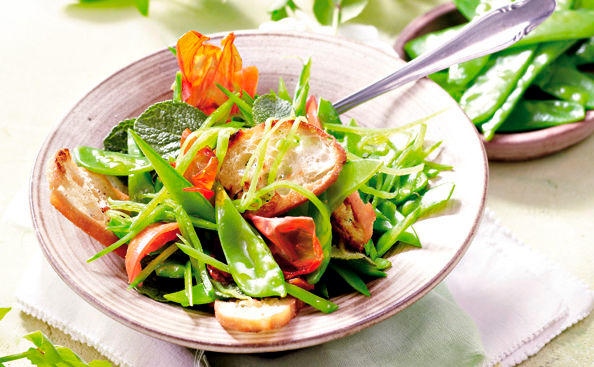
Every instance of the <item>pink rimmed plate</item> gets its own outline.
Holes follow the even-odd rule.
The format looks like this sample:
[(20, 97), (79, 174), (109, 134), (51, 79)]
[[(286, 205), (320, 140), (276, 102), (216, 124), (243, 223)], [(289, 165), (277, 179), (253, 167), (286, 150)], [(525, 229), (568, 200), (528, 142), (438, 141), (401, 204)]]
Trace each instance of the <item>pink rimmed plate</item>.
[[(103, 247), (70, 223), (50, 205), (48, 185), (45, 176), (46, 165), (58, 149), (80, 145), (101, 146), (102, 139), (117, 121), (139, 115), (146, 107), (158, 101), (171, 98), (170, 88), (177, 68), (175, 57), (166, 49), (148, 56), (124, 68), (104, 81), (79, 101), (47, 139), (40, 150), (31, 178), (30, 201), (33, 220), (43, 252), (59, 276), (78, 294), (98, 309), (121, 323), (147, 334), (181, 345), (209, 350), (236, 353), (281, 351), (311, 346), (349, 335), (383, 320), (411, 305), (441, 282), (463, 256), (477, 227), (484, 207), (487, 181), (486, 155), (477, 132), (453, 99), (431, 81), (424, 80), (377, 98), (347, 113), (344, 118), (355, 118), (362, 124), (375, 127), (394, 126), (419, 119), (439, 111), (444, 111), (429, 122), (427, 138), (433, 141), (443, 140), (443, 148), (439, 160), (454, 166), (455, 170), (443, 174), (443, 180), (456, 183), (452, 205), (438, 215), (420, 221), (415, 227), (424, 245), (423, 249), (409, 249), (401, 251), (391, 257), (393, 265), (388, 271), (388, 277), (370, 282), (371, 298), (352, 293), (332, 299), (341, 307), (334, 314), (325, 315), (307, 306), (288, 326), (276, 331), (253, 334), (229, 331), (221, 327), (212, 315), (157, 302), (127, 289), (123, 260), (115, 255), (109, 255), (89, 264), (84, 261)], [(312, 57), (311, 92), (334, 101), (393, 71), (403, 63), (400, 59), (373, 48), (348, 41), (325, 36), (282, 33), (237, 32), (236, 44), (245, 65), (256, 65), (260, 71), (259, 93), (265, 93), (277, 85), (278, 78), (282, 76), (290, 88), (295, 84), (304, 59)], [(213, 42), (219, 42), (224, 35), (213, 35)]]

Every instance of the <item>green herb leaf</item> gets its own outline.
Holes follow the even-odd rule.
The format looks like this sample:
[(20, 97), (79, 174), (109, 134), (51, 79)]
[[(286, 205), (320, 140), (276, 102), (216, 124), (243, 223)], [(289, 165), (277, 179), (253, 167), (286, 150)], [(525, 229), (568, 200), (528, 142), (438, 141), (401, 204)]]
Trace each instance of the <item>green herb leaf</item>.
[(273, 94), (261, 95), (254, 101), (253, 112), (254, 121), (259, 122), (265, 122), (269, 118), (273, 118), (280, 119), (289, 116), (291, 113), (291, 103)]
[(313, 11), (316, 18), (322, 25), (331, 25), (336, 26), (356, 17), (363, 11), (369, 0), (314, 0)]
[(127, 137), (127, 130), (134, 128), (135, 119), (130, 119), (122, 121), (112, 128), (111, 132), (106, 136), (103, 142), (104, 149), (110, 151), (126, 153), (128, 152)]
[(180, 140), (183, 131), (187, 128), (193, 131), (199, 128), (206, 119), (206, 115), (198, 109), (188, 104), (182, 102), (167, 101), (154, 104), (150, 107), (137, 118), (134, 124), (134, 131), (158, 153), (165, 159), (174, 158), (178, 155), (180, 148)]
[(8, 307), (6, 308), (0, 308), (0, 320), (2, 320), (5, 316), (11, 309), (12, 308)]
[(295, 11), (299, 7), (291, 0), (278, 0), (271, 6), (270, 15), (270, 20), (277, 21), (282, 19), (288, 17), (288, 9)]
[(149, 0), (135, 0), (135, 5), (139, 12), (144, 16), (148, 16), (149, 6)]

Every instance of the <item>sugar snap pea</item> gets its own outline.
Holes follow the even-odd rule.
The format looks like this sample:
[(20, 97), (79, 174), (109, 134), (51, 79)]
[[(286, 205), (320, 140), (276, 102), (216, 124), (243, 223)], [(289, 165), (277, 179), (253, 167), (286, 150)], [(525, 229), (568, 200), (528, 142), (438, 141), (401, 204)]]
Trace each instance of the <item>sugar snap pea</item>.
[(524, 100), (519, 103), (505, 122), (498, 130), (502, 132), (514, 132), (540, 129), (581, 120), (585, 117), (585, 111), (583, 106), (575, 102), (559, 101), (534, 101)]
[(556, 42), (545, 43), (539, 46), (534, 52), (534, 57), (532, 61), (528, 66), (515, 85), (515, 86), (503, 103), (490, 119), (481, 125), (481, 128), (487, 141), (492, 139), (496, 131), (504, 122), (512, 112), (524, 93), (537, 77), (548, 65), (552, 63), (573, 44), (573, 40)]
[(96, 148), (85, 146), (79, 146), (73, 150), (73, 157), (78, 165), (96, 173), (117, 176), (127, 176), (133, 173), (139, 173), (151, 171), (153, 169), (149, 160), (143, 157), (138, 157), (123, 153), (107, 151)]
[(499, 53), (491, 59), (485, 68), (478, 76), (474, 83), (465, 91), (460, 100), (460, 105), (471, 120), (476, 124), (482, 123), (491, 117), (504, 102), (512, 91), (517, 82), (521, 77), (532, 60), (534, 55), (534, 48), (524, 48), (508, 49)]
[(184, 278), (185, 266), (180, 262), (168, 259), (166, 261), (158, 265), (155, 270), (155, 274), (160, 277), (175, 279), (179, 279)]
[[(133, 173), (128, 176), (128, 193), (132, 201), (144, 201), (146, 200), (143, 195), (153, 193), (155, 192), (155, 190), (150, 172), (146, 172), (142, 173)], [(127, 142), (128, 148), (128, 154), (134, 156), (138, 157), (142, 157), (142, 153), (134, 141), (131, 135), (128, 134)]]
[(578, 71), (576, 67), (571, 62), (569, 58), (563, 57), (558, 60), (539, 75), (539, 78), (535, 80), (535, 84), (544, 90), (559, 97), (564, 96), (560, 92), (562, 86), (569, 87), (573, 87), (579, 90), (587, 96), (585, 104), (585, 108), (594, 108), (594, 77), (585, 73)]
[(232, 276), (241, 290), (248, 295), (253, 297), (286, 296), (286, 291), (283, 273), (271, 254), (270, 250), (262, 238), (246, 221), (240, 214), (221, 185), (217, 183), (215, 187), (216, 197), (216, 210), (219, 239)]

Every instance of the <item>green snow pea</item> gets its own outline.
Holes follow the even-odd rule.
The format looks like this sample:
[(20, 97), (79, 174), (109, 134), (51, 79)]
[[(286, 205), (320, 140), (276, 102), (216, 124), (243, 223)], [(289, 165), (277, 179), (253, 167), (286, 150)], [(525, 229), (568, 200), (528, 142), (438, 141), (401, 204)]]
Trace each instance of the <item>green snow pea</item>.
[(594, 36), (583, 43), (575, 53), (574, 61), (579, 65), (585, 64), (594, 63)]
[(464, 24), (463, 24), (426, 34), (410, 41), (405, 44), (404, 49), (407, 55), (412, 59), (413, 59), (428, 51), (440, 46), (451, 39), (463, 28)]
[(341, 124), (340, 118), (337, 112), (329, 101), (321, 98), (319, 102), (318, 111), (318, 118), (322, 126), (326, 123), (330, 123)]
[(297, 298), (322, 312), (327, 313), (335, 312), (338, 308), (338, 306), (332, 302), (322, 298), (306, 290), (292, 284), (287, 283), (286, 285), (287, 293), (296, 298)]
[(572, 88), (579, 90), (588, 97), (585, 103), (585, 108), (594, 108), (594, 77), (585, 73), (578, 71), (576, 67), (570, 63), (569, 58), (562, 58), (543, 71), (537, 80), (535, 80), (535, 84), (545, 91), (561, 98), (567, 94), (563, 92), (563, 88)]
[(379, 256), (383, 256), (388, 250), (394, 246), (400, 234), (409, 227), (417, 220), (423, 216), (432, 213), (445, 205), (450, 198), (454, 189), (454, 185), (450, 183), (446, 183), (434, 187), (425, 192), (418, 207), (409, 214), (395, 226), (380, 237), (377, 243), (377, 251)]
[(559, 10), (554, 12), (550, 17), (537, 27), (523, 39), (512, 46), (514, 48), (546, 42), (568, 40), (575, 40), (594, 37), (594, 10), (586, 9), (578, 9), (576, 10)]
[(344, 266), (340, 265), (335, 262), (330, 263), (330, 268), (336, 272), (341, 277), (354, 289), (363, 294), (367, 296), (371, 296), (369, 291), (366, 285), (362, 279), (354, 272), (348, 268)]
[(270, 250), (262, 238), (246, 221), (241, 215), (228, 196), (221, 184), (216, 184), (215, 190), (216, 194), (215, 202), (219, 239), (232, 276), (239, 287), (245, 294), (255, 297), (262, 297), (275, 296), (286, 297), (286, 291), (283, 273), (274, 259)]
[[(193, 305), (206, 304), (214, 302), (215, 298), (208, 294), (202, 284), (199, 284), (192, 287), (192, 297)], [(171, 302), (178, 303), (185, 307), (190, 307), (190, 302), (186, 293), (186, 289), (180, 291), (172, 293), (166, 294), (164, 296), (165, 299)]]
[(532, 61), (528, 66), (513, 88), (511, 92), (496, 112), (491, 116), (489, 120), (482, 124), (481, 129), (483, 132), (486, 140), (491, 140), (497, 130), (504, 122), (512, 112), (524, 93), (542, 71), (568, 49), (573, 43), (573, 41), (560, 41), (541, 44), (534, 53), (534, 57)]
[(535, 48), (507, 49), (492, 57), (486, 67), (478, 76), (474, 83), (465, 91), (460, 100), (460, 105), (471, 120), (476, 124), (481, 123), (490, 118), (505, 101), (514, 88), (517, 82), (524, 73), (533, 58)]
[(330, 186), (327, 191), (328, 201), (327, 206), (329, 211), (332, 212), (350, 195), (373, 177), (383, 165), (382, 161), (374, 160), (356, 160), (347, 162), (340, 173), (338, 178), (333, 185)]
[[(155, 190), (150, 172), (144, 172), (142, 173), (133, 173), (128, 176), (128, 192), (131, 200), (136, 201), (146, 201), (141, 195), (153, 193), (155, 192)], [(131, 135), (128, 134), (127, 142), (128, 146), (128, 154), (132, 156), (138, 157), (142, 157), (142, 153), (134, 141)]]
[(131, 134), (135, 142), (146, 157), (151, 163), (170, 195), (178, 202), (179, 202), (186, 212), (191, 215), (197, 215), (209, 221), (214, 222), (215, 218), (213, 208), (209, 201), (201, 194), (197, 192), (191, 192), (183, 191), (183, 189), (194, 186), (188, 180), (157, 153), (133, 131), (129, 129), (129, 134)]
[(491, 56), (487, 55), (482, 57), (481, 57), (458, 64), (451, 66), (448, 71), (448, 76), (447, 80), (448, 84), (453, 86), (460, 87), (464, 87), (470, 84), (479, 74), (487, 64)]
[(573, 102), (551, 100), (541, 101), (531, 101), (525, 100), (520, 102), (502, 126), (497, 130), (503, 132), (512, 132), (534, 130), (550, 127), (582, 120), (585, 116), (585, 110), (583, 106), (577, 103)]
[(362, 259), (355, 259), (357, 260), (343, 261), (340, 263), (360, 274), (373, 277), (386, 277), (387, 275), (386, 273), (378, 269), (376, 265), (371, 264), (367, 261)]
[[(379, 206), (379, 210), (382, 214), (389, 222), (389, 228), (385, 232), (391, 229), (396, 226), (405, 219), (405, 216), (399, 212), (395, 204), (389, 201), (383, 201)], [(397, 241), (403, 242), (416, 247), (421, 247), (420, 241), (416, 233), (411, 226), (411, 229), (406, 229), (397, 236)]]
[(160, 277), (166, 278), (179, 279), (184, 278), (185, 266), (178, 261), (167, 259), (166, 261), (158, 265), (155, 270), (155, 274)]
[(75, 160), (78, 165), (84, 167), (90, 171), (102, 174), (117, 176), (127, 176), (133, 173), (138, 173), (147, 172), (153, 170), (152, 166), (149, 160), (145, 158), (117, 152), (112, 152), (86, 146), (79, 146), (74, 149), (73, 154)]

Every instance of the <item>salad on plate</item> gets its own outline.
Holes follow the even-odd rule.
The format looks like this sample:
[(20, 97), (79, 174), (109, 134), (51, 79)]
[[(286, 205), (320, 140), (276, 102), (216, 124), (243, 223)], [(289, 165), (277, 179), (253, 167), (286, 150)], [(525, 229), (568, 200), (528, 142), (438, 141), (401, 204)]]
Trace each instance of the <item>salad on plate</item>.
[(426, 123), (432, 116), (386, 129), (364, 128), (352, 120), (344, 125), (329, 101), (309, 94), (311, 60), (305, 63), (292, 95), (280, 77), (277, 90), (257, 95), (258, 71), (254, 66), (244, 67), (231, 33), (218, 46), (207, 43), (209, 38), (192, 30), (181, 37), (173, 50), (180, 69), (175, 78), (172, 99), (149, 106), (140, 116), (117, 123), (104, 141), (103, 149), (85, 146), (59, 149), (47, 169), (51, 204), (75, 225), (106, 246), (87, 261), (92, 262), (106, 255), (123, 257), (129, 288), (159, 301), (213, 313), (221, 325), (230, 330), (257, 332), (283, 327), (307, 304), (326, 314), (338, 309), (330, 297), (352, 290), (370, 297), (367, 281), (387, 276), (386, 270), (392, 265), (388, 257), (397, 245), (422, 246), (414, 227), (415, 221), (444, 207), (452, 195), (454, 184), (439, 182), (440, 173), (453, 167), (437, 162), (440, 144), (425, 141)]

